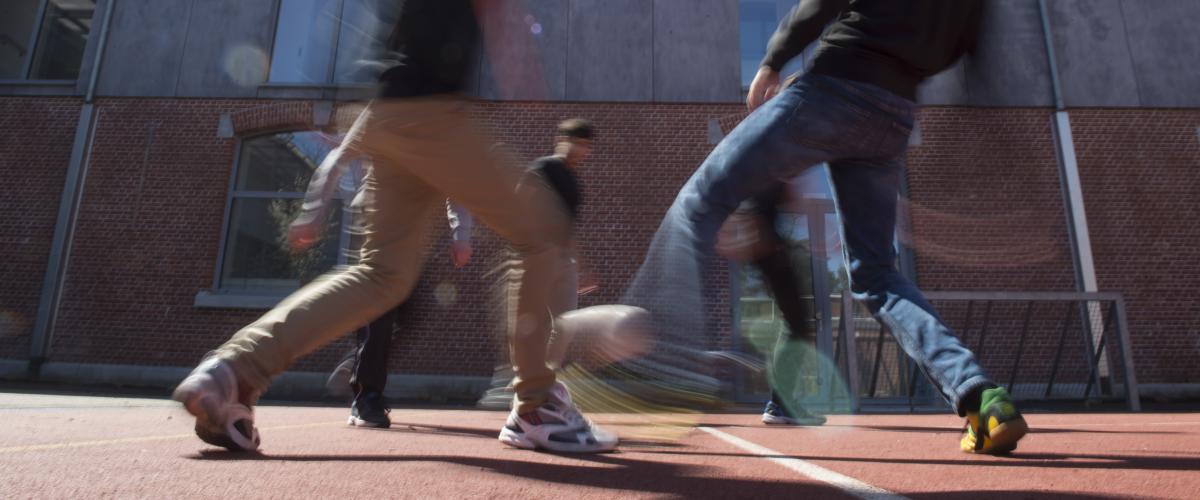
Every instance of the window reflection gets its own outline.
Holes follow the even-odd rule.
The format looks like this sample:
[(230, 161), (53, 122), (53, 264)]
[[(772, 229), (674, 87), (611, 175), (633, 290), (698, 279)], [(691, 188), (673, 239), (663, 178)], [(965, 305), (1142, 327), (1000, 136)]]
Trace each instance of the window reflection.
[(286, 245), (287, 227), (299, 212), (307, 184), (314, 170), (337, 143), (338, 138), (315, 132), (287, 132), (249, 139), (243, 142), (236, 180), (231, 202), (228, 235), (222, 261), (219, 287), (224, 290), (255, 291), (289, 291), (325, 272), (337, 263), (342, 243), (343, 206), (340, 200), (336, 200), (321, 242), (306, 252), (291, 253)]

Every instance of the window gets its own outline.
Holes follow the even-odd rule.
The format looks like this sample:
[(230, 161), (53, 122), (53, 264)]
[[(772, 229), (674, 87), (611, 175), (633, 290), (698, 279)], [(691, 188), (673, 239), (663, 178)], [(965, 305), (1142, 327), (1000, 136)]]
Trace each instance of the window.
[(280, 0), (269, 78), (270, 82), (279, 84), (322, 85), (333, 83), (367, 83), (376, 79), (370, 63), (376, 49), (381, 48), (387, 34), (385, 17), (373, 0)]
[(77, 79), (87, 41), (90, 34), (95, 7), (95, 0), (4, 0), (0, 5), (0, 80), (72, 80)]
[[(739, 0), (739, 20), (741, 75), (743, 89), (748, 89), (766, 53), (767, 45), (778, 26), (781, 19), (797, 4), (799, 0)], [(782, 73), (786, 75), (802, 70), (810, 48), (785, 66)]]
[(317, 132), (287, 132), (247, 139), (242, 142), (228, 209), (229, 216), (216, 286), (221, 292), (286, 293), (326, 271), (339, 262), (339, 256), (347, 238), (342, 230), (347, 215), (342, 209), (342, 202), (353, 193), (353, 172), (347, 174), (343, 180), (323, 240), (308, 251), (297, 254), (291, 253), (286, 246), (287, 227), (299, 211), (309, 179), (326, 154), (337, 145), (339, 139)]

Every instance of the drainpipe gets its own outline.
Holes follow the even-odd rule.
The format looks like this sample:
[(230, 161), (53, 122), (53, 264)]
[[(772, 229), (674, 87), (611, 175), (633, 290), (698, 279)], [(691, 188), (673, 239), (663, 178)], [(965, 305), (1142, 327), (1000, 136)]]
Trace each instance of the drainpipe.
[(93, 105), (94, 96), (116, 0), (108, 0), (105, 7), (103, 22), (100, 29), (98, 43), (80, 113), (63, 188), (56, 223), (40, 296), (37, 314), (31, 337), (30, 358), (28, 370), (31, 378), (36, 379), (40, 373), (41, 367), (48, 357), (50, 343), (62, 295), (62, 291), (74, 235), (98, 114)]
[[(1055, 109), (1052, 123), (1067, 220), (1067, 225), (1072, 252), (1076, 292), (1098, 292), (1098, 287), (1081, 183), (1069, 115), (1064, 102), (1050, 26), (1049, 18), (1045, 0), (1037, 0), (1053, 90)], [(1081, 311), (1090, 320), (1083, 323), (1092, 341), (1091, 352), (1103, 334), (1103, 322), (1099, 303), (1089, 302)], [(1101, 356), (1096, 372), (1100, 382), (1109, 380), (1109, 369), (1107, 359)], [(1088, 356), (1089, 365), (1092, 358)]]

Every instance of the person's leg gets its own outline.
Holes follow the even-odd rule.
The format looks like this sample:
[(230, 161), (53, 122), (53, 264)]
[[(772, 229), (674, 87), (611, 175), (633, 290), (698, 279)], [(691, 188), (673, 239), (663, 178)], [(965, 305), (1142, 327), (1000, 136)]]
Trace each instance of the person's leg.
[[(900, 174), (903, 168), (903, 155), (888, 160), (842, 160), (831, 163), (832, 177), (842, 223), (852, 288), (855, 298), (865, 303), (880, 322), (888, 327), (901, 346), (959, 415), (968, 417), (969, 426), (962, 441), (962, 449), (967, 452), (1000, 453), (1011, 451), (1027, 431), (1027, 426), (1005, 391), (988, 378), (972, 353), (941, 320), (936, 311), (911, 281), (895, 269), (896, 254), (893, 241)], [(905, 137), (899, 135), (892, 139), (898, 142)]]
[[(423, 108), (440, 109), (446, 116), (442, 121), (421, 120), (421, 129), (411, 131), (428, 146), (439, 148), (437, 168), (423, 168), (415, 173), (421, 180), (467, 208), (473, 215), (511, 243), (522, 259), (523, 276), (519, 294), (516, 326), (510, 335), (511, 351), (515, 374), (514, 386), (520, 400), (520, 412), (532, 411), (544, 402), (555, 382), (554, 372), (547, 367), (545, 357), (551, 322), (546, 313), (551, 280), (561, 267), (562, 251), (568, 243), (568, 216), (548, 188), (540, 183), (520, 184), (522, 171), (510, 165), (497, 164), (488, 152), (492, 144), (475, 132), (468, 118), (465, 102), (431, 100), (422, 104)], [(409, 158), (414, 162), (422, 159), (423, 151), (384, 143), (377, 147), (388, 155)], [(408, 129), (406, 116), (421, 109), (407, 109), (394, 113), (391, 126)], [(444, 143), (444, 137), (454, 137), (454, 142)]]
[(404, 302), (360, 329), (356, 333), (358, 344), (355, 354), (355, 362), (350, 384), (354, 396), (349, 421), (351, 425), (370, 427), (390, 427), (389, 409), (384, 396), (388, 374), (388, 368), (393, 330), (400, 310), (406, 306)]
[(386, 386), (392, 337), (399, 311), (403, 308), (405, 304), (401, 304), (385, 313), (367, 325), (357, 330), (356, 334), (358, 341), (355, 364), (350, 383), (352, 389), (356, 395), (365, 391), (383, 393)]
[(743, 204), (741, 208), (760, 220), (760, 247), (766, 250), (751, 262), (762, 276), (768, 292), (774, 300), (784, 319), (785, 331), (780, 334), (772, 351), (769, 370), (770, 399), (764, 411), (763, 422), (771, 424), (818, 425), (824, 424), (825, 418), (811, 414), (796, 401), (799, 380), (805, 363), (804, 358), (811, 350), (804, 347), (813, 345), (812, 309), (801, 288), (805, 269), (796, 265), (783, 236), (778, 233), (779, 206), (783, 201), (788, 184), (781, 182)]
[(951, 406), (963, 416), (968, 409), (961, 403), (969, 395), (994, 385), (986, 376), (974, 356), (939, 318), (935, 310), (910, 280), (899, 273), (895, 266), (894, 229), (902, 159), (896, 158), (889, 161), (865, 160), (842, 160), (831, 163), (832, 178), (837, 197), (851, 280), (851, 290), (893, 334), (901, 346), (927, 376)]
[[(650, 377), (669, 376), (688, 391), (716, 393), (720, 383), (708, 374), (703, 363), (685, 353), (700, 351), (709, 318), (703, 298), (703, 277), (708, 271), (706, 264), (713, 250), (716, 235), (723, 222), (742, 201), (802, 172), (811, 166), (839, 157), (855, 154), (863, 147), (878, 126), (822, 83), (805, 76), (752, 113), (721, 141), (680, 191), (665, 216), (652, 241), (646, 257), (622, 303), (643, 307), (652, 312), (662, 343), (679, 349), (661, 349), (655, 360), (629, 365)], [(677, 374), (682, 371), (695, 375), (683, 382)], [(688, 370), (666, 370), (663, 365)]]
[[(413, 172), (423, 181), (463, 206), (502, 237), (509, 241), (521, 256), (523, 273), (514, 328), (509, 336), (516, 402), (500, 436), (501, 442), (523, 448), (542, 448), (567, 452), (591, 452), (612, 450), (617, 444), (616, 436), (601, 431), (580, 415), (565, 387), (559, 383), (546, 361), (551, 320), (547, 313), (551, 281), (561, 269), (569, 237), (569, 217), (554, 193), (541, 182), (521, 184), (522, 170), (513, 165), (495, 162), (489, 153), (492, 143), (473, 131), (466, 102), (451, 100), (428, 100), (419, 108), (407, 107), (388, 114), (392, 119), (386, 127), (401, 129), (420, 139), (417, 143), (434, 148), (439, 155), (437, 163)], [(410, 158), (414, 163), (428, 156), (430, 151), (381, 143), (374, 150), (390, 157)], [(422, 117), (432, 111), (446, 119), (429, 120)], [(418, 128), (412, 126), (413, 114), (420, 117)], [(451, 144), (444, 142), (447, 137), (453, 137)]]
[[(556, 318), (565, 313), (578, 308), (578, 273), (577, 266), (573, 258), (568, 255), (563, 261), (563, 268), (553, 284), (548, 305), (548, 309), (551, 319)], [(559, 328), (553, 328), (547, 351), (547, 361), (551, 368), (557, 370), (564, 366), (568, 350), (574, 340), (569, 329)]]
[(365, 234), (362, 259), (359, 264), (322, 277), (288, 297), (270, 312), (242, 330), (215, 352), (217, 356), (230, 362), (240, 379), (257, 391), (265, 389), (271, 378), (285, 370), (295, 359), (380, 316), (406, 298), (415, 284), (425, 257), (426, 222), (437, 207), (435, 191), (388, 158), (377, 157), (364, 183), (367, 198)]
[[(251, 406), (273, 377), (282, 372), (296, 359), (379, 316), (406, 298), (414, 286), (424, 258), (426, 232), (424, 223), (440, 205), (440, 198), (430, 186), (411, 174), (410, 170), (428, 161), (427, 157), (391, 157), (373, 154), (371, 146), (380, 138), (369, 136), (375, 120), (370, 106), (352, 128), (346, 139), (374, 156), (375, 161), (364, 182), (366, 228), (363, 256), (359, 264), (321, 277), (291, 295), (255, 322), (244, 328), (216, 350), (179, 385), (173, 395), (197, 418), (197, 435), (207, 442), (233, 449), (254, 449), (258, 445)], [(383, 139), (402, 148), (407, 144), (420, 146), (401, 131)], [(436, 113), (423, 115), (428, 120), (437, 120)]]

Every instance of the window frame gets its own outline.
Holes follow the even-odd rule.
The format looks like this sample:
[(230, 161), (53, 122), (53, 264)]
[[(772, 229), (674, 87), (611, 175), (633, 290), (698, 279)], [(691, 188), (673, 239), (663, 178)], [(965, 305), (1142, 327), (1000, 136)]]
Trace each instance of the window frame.
[[(50, 0), (38, 0), (39, 4), (34, 20), (35, 24), (28, 40), (26, 53), (23, 57), (21, 76), (17, 78), (6, 78), (0, 79), (0, 84), (57, 84), (78, 82), (83, 74), (83, 68), (87, 61), (82, 59), (76, 79), (35, 79), (30, 76), (35, 56), (38, 50), (38, 42), (45, 27), (45, 18)], [(94, 0), (93, 7), (92, 25), (95, 26), (101, 2), (113, 0)], [(90, 30), (86, 42), (89, 46), (94, 39)], [(85, 60), (87, 51), (85, 46)]]
[(277, 42), (283, 3), (289, 0), (275, 0), (273, 13), (274, 27), (268, 51), (269, 59), (267, 70), (267, 79), (260, 86), (272, 88), (293, 89), (297, 88), (304, 89), (363, 89), (372, 87), (374, 82), (337, 82), (337, 73), (338, 53), (341, 47), (342, 36), (347, 0), (336, 0), (336, 10), (338, 17), (333, 27), (329, 44), (329, 50), (325, 57), (328, 65), (324, 79), (320, 82), (276, 82), (270, 80), (271, 70), (275, 63), (275, 50)]
[[(247, 141), (285, 133), (322, 132), (314, 129), (280, 129), (263, 131), (252, 136), (238, 137), (235, 142), (235, 154), (226, 191), (225, 205), (219, 241), (218, 253), (213, 271), (211, 286), (207, 293), (203, 292), (197, 296), (197, 306), (201, 305), (200, 296), (264, 297), (281, 298), (288, 293), (294, 292), (298, 287), (282, 293), (280, 289), (229, 288), (222, 286), (221, 279), (227, 255), (233, 204), (236, 199), (284, 199), (289, 200), (304, 199), (305, 192), (252, 191), (235, 189), (242, 166), (243, 149)], [(335, 265), (345, 265), (348, 260), (347, 254), (350, 244), (350, 233), (347, 229), (353, 221), (350, 211), (342, 209), (338, 249)], [(348, 195), (341, 189), (337, 189), (332, 199), (346, 203), (353, 199), (353, 194)]]

